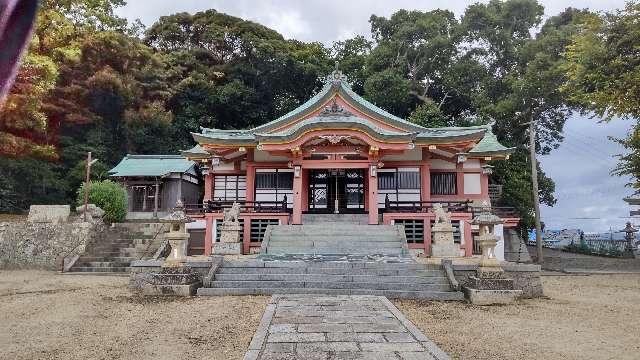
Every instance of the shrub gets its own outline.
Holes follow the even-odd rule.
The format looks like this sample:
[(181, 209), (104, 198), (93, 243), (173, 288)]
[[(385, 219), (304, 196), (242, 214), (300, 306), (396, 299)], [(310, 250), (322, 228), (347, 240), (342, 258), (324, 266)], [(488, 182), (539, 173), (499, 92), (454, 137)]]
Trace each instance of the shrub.
[[(127, 196), (125, 188), (119, 184), (109, 180), (102, 181), (91, 181), (89, 187), (89, 203), (94, 204), (105, 211), (104, 221), (108, 222), (120, 222), (124, 220), (127, 210)], [(79, 206), (84, 204), (84, 188), (85, 184), (83, 183), (78, 190), (77, 202)]]

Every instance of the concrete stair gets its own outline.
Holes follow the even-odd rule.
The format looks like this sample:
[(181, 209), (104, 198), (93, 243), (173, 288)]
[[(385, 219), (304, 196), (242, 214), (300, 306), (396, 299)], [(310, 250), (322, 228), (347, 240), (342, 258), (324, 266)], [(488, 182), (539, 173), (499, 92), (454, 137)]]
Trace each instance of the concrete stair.
[(386, 225), (366, 225), (337, 222), (321, 222), (302, 225), (283, 225), (271, 226), (265, 237), (265, 242), (262, 253), (267, 254), (354, 254), (408, 256), (408, 250), (402, 233), (398, 227)]
[(346, 262), (323, 261), (319, 262), (301, 261), (266, 261), (259, 259), (245, 261), (224, 259), (209, 286), (198, 289), (197, 295), (203, 296), (252, 295), (291, 294), (333, 294), (378, 295), (394, 298), (441, 300), (462, 300), (465, 296), (460, 292), (452, 291), (444, 271), (438, 266), (424, 265), (402, 258), (400, 263), (358, 261)]
[(115, 274), (124, 274), (130, 271), (130, 262), (140, 258), (140, 254), (146, 251), (156, 243), (156, 236), (148, 233), (133, 230), (131, 227), (115, 227), (109, 228), (104, 232), (92, 243), (87, 246), (84, 252), (70, 269), (67, 273)]
[(368, 214), (302, 214), (302, 223), (306, 225), (333, 223), (338, 223), (356, 225), (368, 225)]

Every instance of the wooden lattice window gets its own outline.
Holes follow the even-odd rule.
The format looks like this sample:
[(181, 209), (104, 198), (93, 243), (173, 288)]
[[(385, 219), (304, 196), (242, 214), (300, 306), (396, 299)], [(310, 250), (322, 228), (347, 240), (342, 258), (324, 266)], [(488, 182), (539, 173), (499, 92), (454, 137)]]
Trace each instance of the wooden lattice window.
[(279, 219), (252, 219), (251, 221), (250, 238), (252, 242), (262, 242), (267, 226), (272, 225), (279, 225)]
[(215, 200), (230, 201), (242, 201), (246, 200), (246, 175), (216, 175), (214, 178), (214, 192), (213, 197)]
[(394, 221), (394, 225), (403, 225), (404, 227), (407, 243), (412, 244), (420, 244), (424, 243), (424, 221), (420, 219), (398, 219)]
[(430, 185), (431, 195), (457, 195), (457, 173), (453, 172), (432, 172), (430, 176)]

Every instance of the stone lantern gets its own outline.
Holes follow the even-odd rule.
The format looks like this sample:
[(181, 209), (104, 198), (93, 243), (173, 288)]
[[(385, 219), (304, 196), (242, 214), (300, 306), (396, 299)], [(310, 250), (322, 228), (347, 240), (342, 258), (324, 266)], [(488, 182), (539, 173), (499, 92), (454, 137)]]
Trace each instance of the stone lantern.
[(482, 255), (480, 261), (480, 265), (478, 269), (479, 275), (490, 273), (502, 272), (503, 271), (495, 255), (495, 248), (499, 239), (494, 233), (494, 229), (495, 225), (502, 224), (503, 220), (497, 216), (491, 213), (488, 203), (484, 202), (480, 213), (473, 219), (471, 223), (479, 226), (479, 235), (476, 239), (480, 246), (482, 251)]
[(475, 276), (473, 275), (469, 276), (463, 288), (465, 294), (471, 303), (479, 305), (502, 304), (510, 303), (514, 301), (522, 295), (522, 290), (514, 290), (514, 280), (507, 277), (495, 255), (495, 248), (499, 238), (493, 233), (495, 225), (503, 223), (502, 219), (491, 213), (489, 204), (484, 202), (480, 213), (473, 219), (471, 223), (479, 226), (480, 234), (476, 238), (482, 250), (482, 256)]
[(620, 231), (625, 233), (625, 239), (627, 242), (625, 252), (631, 255), (631, 257), (635, 257), (636, 249), (637, 251), (636, 241), (636, 237), (635, 233), (639, 231), (638, 229), (633, 226), (630, 222), (627, 222), (625, 228)]
[(190, 236), (186, 229), (186, 224), (193, 221), (184, 213), (184, 206), (181, 200), (178, 200), (175, 206), (170, 214), (160, 220), (161, 222), (170, 223), (170, 229), (166, 236), (167, 239), (171, 248), (170, 254), (166, 259), (162, 266), (165, 267), (182, 267), (186, 261), (186, 258), (188, 242)]

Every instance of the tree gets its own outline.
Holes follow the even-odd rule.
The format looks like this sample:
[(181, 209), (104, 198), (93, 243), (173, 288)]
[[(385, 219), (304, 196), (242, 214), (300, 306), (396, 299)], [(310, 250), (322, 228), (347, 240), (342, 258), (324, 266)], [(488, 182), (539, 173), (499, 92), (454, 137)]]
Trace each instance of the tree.
[(631, 176), (634, 180), (626, 185), (634, 189), (636, 195), (640, 192), (640, 141), (638, 133), (640, 125), (640, 65), (638, 50), (640, 46), (640, 29), (638, 25), (640, 18), (640, 3), (633, 1), (628, 3), (623, 10), (598, 16), (594, 14), (584, 18), (578, 31), (567, 48), (566, 55), (567, 62), (564, 69), (567, 73), (567, 78), (563, 88), (564, 92), (586, 112), (590, 111), (607, 121), (617, 117), (637, 120), (626, 139), (612, 139), (626, 148), (626, 153), (618, 155), (619, 163), (612, 173), (621, 176)]

